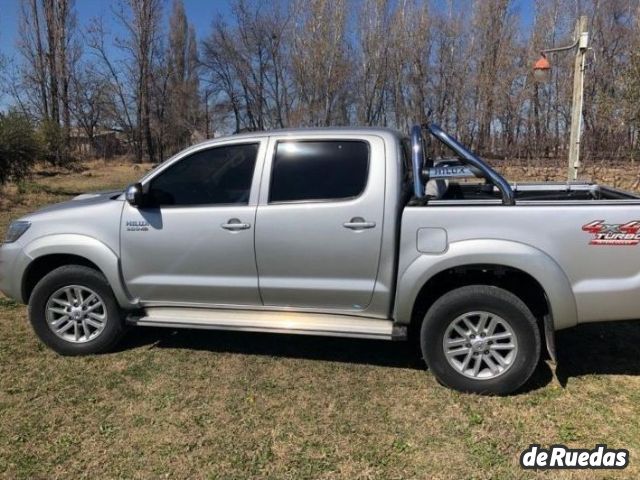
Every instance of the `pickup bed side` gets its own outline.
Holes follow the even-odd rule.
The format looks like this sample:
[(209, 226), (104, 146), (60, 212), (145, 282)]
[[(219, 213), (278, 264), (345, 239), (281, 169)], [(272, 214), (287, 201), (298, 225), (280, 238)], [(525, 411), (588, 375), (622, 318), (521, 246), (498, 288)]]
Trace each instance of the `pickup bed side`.
[[(422, 227), (422, 225), (438, 225), (437, 220), (426, 222), (424, 216), (431, 217), (427, 213), (414, 208), (408, 208), (403, 218), (401, 252), (396, 307), (394, 317), (399, 324), (411, 324), (416, 308), (428, 309), (428, 305), (421, 304), (420, 297), (427, 295), (430, 288), (443, 294), (439, 280), (444, 281), (444, 275), (450, 272), (463, 271), (456, 283), (447, 283), (450, 289), (468, 284), (469, 280), (464, 276), (464, 269), (475, 268), (486, 270), (485, 282), (494, 283), (504, 267), (525, 273), (535, 280), (543, 290), (546, 297), (547, 307), (556, 330), (573, 326), (577, 323), (576, 305), (570, 284), (564, 272), (552, 258), (535, 247), (520, 242), (494, 239), (469, 239), (449, 242), (446, 228)], [(444, 240), (437, 246), (427, 238), (442, 235)]]
[[(633, 245), (621, 243), (600, 244), (594, 241), (595, 235), (582, 228), (595, 221), (603, 220), (610, 225), (623, 225), (640, 217), (640, 203), (636, 200), (611, 201), (587, 201), (570, 205), (555, 203), (531, 201), (514, 206), (479, 206), (454, 204), (416, 208), (407, 208), (403, 217), (397, 315), (398, 321), (406, 321), (411, 298), (415, 298), (416, 287), (446, 269), (471, 265), (505, 266), (520, 270), (530, 275), (538, 282), (545, 292), (556, 330), (586, 322), (637, 319), (640, 290), (640, 258)], [(423, 230), (427, 228), (443, 230), (441, 245), (434, 245), (425, 239), (439, 230)]]

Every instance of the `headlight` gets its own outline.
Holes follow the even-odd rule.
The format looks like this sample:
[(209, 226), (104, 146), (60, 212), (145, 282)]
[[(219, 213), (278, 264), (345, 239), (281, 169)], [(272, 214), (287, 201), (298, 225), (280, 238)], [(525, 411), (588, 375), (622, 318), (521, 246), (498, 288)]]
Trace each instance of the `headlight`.
[(10, 243), (14, 242), (20, 238), (29, 228), (31, 226), (31, 222), (25, 221), (13, 221), (10, 225), (7, 231), (5, 239), (5, 243)]

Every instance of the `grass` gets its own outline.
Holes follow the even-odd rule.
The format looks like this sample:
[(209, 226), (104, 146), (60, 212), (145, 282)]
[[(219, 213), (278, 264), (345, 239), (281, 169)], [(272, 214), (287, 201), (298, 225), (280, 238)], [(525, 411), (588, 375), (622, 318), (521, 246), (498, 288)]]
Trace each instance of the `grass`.
[[(639, 478), (640, 469), (640, 323), (636, 322), (584, 326), (558, 334), (559, 367), (542, 362), (525, 390), (507, 398), (489, 398), (460, 394), (439, 386), (417, 359), (417, 353), (405, 343), (240, 333), (141, 329), (130, 331), (116, 352), (90, 357), (63, 359), (41, 345), (31, 330), (24, 306), (0, 297), (0, 477), (7, 478), (385, 478)], [(93, 162), (84, 172), (62, 175), (36, 174), (21, 194), (13, 187), (5, 188), (0, 199), (0, 230), (8, 221), (43, 204), (63, 200), (73, 193), (122, 186), (143, 174), (130, 165)], [(564, 443), (574, 447), (593, 448), (596, 442), (630, 450), (630, 466), (624, 471), (523, 472), (518, 465), (519, 454), (531, 443)]]

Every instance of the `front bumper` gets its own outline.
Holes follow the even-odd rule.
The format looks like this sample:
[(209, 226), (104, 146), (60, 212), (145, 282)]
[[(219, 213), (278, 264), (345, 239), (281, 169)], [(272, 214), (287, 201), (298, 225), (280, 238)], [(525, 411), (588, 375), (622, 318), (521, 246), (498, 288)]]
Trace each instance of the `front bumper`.
[(5, 295), (19, 302), (24, 303), (22, 296), (22, 279), (28, 263), (28, 257), (24, 254), (22, 245), (18, 242), (0, 244), (0, 291)]

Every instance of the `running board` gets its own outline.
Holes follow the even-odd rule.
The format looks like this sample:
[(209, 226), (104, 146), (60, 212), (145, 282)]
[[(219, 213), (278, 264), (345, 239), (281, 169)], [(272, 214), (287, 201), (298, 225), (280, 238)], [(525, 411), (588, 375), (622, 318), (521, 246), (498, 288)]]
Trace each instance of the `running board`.
[(130, 323), (140, 326), (246, 331), (330, 336), (391, 340), (404, 339), (405, 329), (394, 328), (392, 320), (357, 317), (356, 316), (294, 312), (243, 310), (161, 307), (151, 307), (146, 309), (146, 316), (129, 318)]

